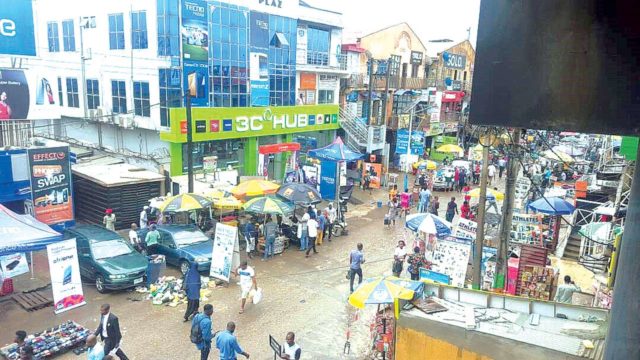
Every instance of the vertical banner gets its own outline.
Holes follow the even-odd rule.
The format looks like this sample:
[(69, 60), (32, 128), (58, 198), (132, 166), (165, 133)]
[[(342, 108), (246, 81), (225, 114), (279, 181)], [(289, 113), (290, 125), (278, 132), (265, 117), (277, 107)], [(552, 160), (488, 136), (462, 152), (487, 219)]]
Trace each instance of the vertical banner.
[(238, 262), (239, 264), (239, 256), (237, 262), (234, 255), (236, 247), (240, 245), (237, 244), (237, 227), (228, 225), (221, 223), (216, 224), (210, 271), (210, 276), (221, 280), (229, 282), (230, 277), (233, 266)]
[(339, 163), (328, 161), (322, 161), (321, 164), (320, 189), (320, 194), (324, 200), (335, 200), (336, 192), (337, 167)]
[(205, 0), (186, 0), (182, 2), (182, 17), (181, 28), (183, 60), (183, 68), (184, 86), (191, 96), (193, 106), (208, 106), (209, 80), (208, 68), (209, 38), (207, 10), (207, 5)]
[(71, 172), (68, 146), (28, 149), (29, 164), (34, 217), (38, 220), (49, 225), (57, 224), (74, 220), (71, 181)]
[(79, 267), (79, 263), (77, 255), (76, 239), (71, 239), (47, 245), (47, 249), (54, 304), (54, 312), (57, 314), (85, 304)]
[(251, 106), (269, 106), (269, 93), (270, 89), (269, 82), (268, 57), (269, 41), (269, 14), (251, 11), (250, 16), (250, 32), (249, 36), (250, 46), (250, 69), (249, 71)]
[(296, 54), (296, 64), (307, 64), (307, 58), (308, 32), (308, 28), (305, 26), (298, 26), (297, 31)]

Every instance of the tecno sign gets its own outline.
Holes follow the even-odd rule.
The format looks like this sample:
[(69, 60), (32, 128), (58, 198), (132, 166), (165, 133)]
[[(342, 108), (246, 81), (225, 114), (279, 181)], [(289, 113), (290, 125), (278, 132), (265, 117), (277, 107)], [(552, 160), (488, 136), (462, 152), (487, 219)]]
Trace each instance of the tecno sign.
[(14, 21), (10, 19), (0, 19), (0, 35), (3, 36), (8, 37), (12, 37), (16, 36), (16, 25)]

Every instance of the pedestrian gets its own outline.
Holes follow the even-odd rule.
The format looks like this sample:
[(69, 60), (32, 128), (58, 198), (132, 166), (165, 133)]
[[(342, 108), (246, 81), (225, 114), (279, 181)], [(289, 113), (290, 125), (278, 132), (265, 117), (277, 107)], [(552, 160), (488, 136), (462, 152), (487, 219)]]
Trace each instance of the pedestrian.
[(417, 281), (419, 280), (419, 272), (420, 268), (425, 268), (429, 269), (430, 266), (420, 248), (420, 247), (416, 246), (413, 250), (413, 254), (409, 256), (408, 261), (409, 266), (408, 267), (408, 271), (412, 280)]
[(501, 179), (507, 163), (505, 157), (501, 157), (498, 161), (499, 174), (499, 178)]
[(446, 186), (446, 191), (448, 192), (453, 190), (454, 178), (454, 173), (448, 169), (444, 169), (444, 175)]
[(326, 225), (327, 221), (327, 217), (326, 210), (322, 210), (324, 211), (320, 211), (320, 213), (317, 219), (318, 225), (317, 245), (322, 245), (324, 237), (324, 232)]
[(264, 226), (265, 246), (265, 250), (263, 255), (262, 262), (274, 256), (274, 250), (275, 240), (277, 235), (278, 227), (276, 223), (272, 219), (271, 215), (267, 215), (266, 222)]
[(129, 359), (127, 357), (120, 347), (120, 344), (122, 337), (120, 330), (118, 317), (111, 313), (109, 304), (103, 304), (100, 309), (101, 317), (100, 322), (94, 334), (100, 336), (104, 344), (104, 351), (105, 355), (115, 353), (119, 359), (124, 360)]
[(148, 214), (149, 206), (147, 206), (145, 205), (140, 213), (139, 221), (139, 225), (140, 229), (146, 229), (148, 225)]
[(256, 230), (252, 220), (248, 218), (243, 229), (243, 236), (246, 243), (246, 247), (245, 251), (248, 258), (252, 259), (252, 253), (255, 249), (255, 232)]
[(107, 230), (115, 231), (115, 227), (116, 217), (111, 208), (105, 210), (105, 215), (103, 218), (103, 224)]
[(419, 205), (418, 212), (420, 213), (427, 212), (429, 208), (429, 205), (431, 197), (431, 191), (427, 188), (426, 184), (421, 190), (419, 194)]
[(396, 218), (398, 217), (398, 213), (400, 210), (398, 199), (396, 197), (389, 205), (388, 217), (390, 222), (393, 226), (395, 226)]
[(15, 332), (15, 337), (14, 342), (17, 344), (18, 348), (18, 354), (20, 350), (20, 349), (26, 345), (25, 342), (27, 335), (26, 331), (22, 330), (19, 330)]
[(358, 281), (358, 285), (362, 283), (362, 271), (361, 266), (365, 261), (363, 251), (363, 244), (358, 242), (356, 250), (352, 250), (349, 257), (350, 267), (350, 271), (349, 275), (350, 281), (350, 292), (353, 293), (353, 286), (355, 275), (358, 275), (359, 279)]
[(447, 204), (446, 216), (446, 220), (451, 223), (453, 219), (456, 214), (458, 214), (458, 209), (457, 205), (455, 201), (455, 197), (451, 197), (451, 201)]
[(459, 191), (460, 170), (460, 168), (456, 167), (454, 173), (454, 182), (455, 190), (458, 191)]
[(307, 223), (310, 218), (309, 212), (305, 212), (305, 213), (298, 224), (298, 237), (300, 240), (300, 251), (306, 251), (308, 247), (308, 225)]
[(459, 176), (458, 191), (461, 192), (464, 187), (465, 187), (466, 183), (467, 174), (465, 169), (461, 169)]
[(157, 248), (160, 235), (155, 224), (150, 225), (150, 231), (146, 234), (145, 239), (145, 243), (147, 254), (149, 255), (157, 253)]
[(430, 206), (430, 213), (434, 214), (434, 215), (438, 216), (439, 206), (439, 198), (438, 196), (434, 196), (434, 198)]
[(200, 353), (200, 360), (207, 360), (211, 349), (211, 345), (213, 337), (212, 326), (213, 326), (211, 317), (213, 313), (213, 306), (210, 304), (205, 304), (203, 308), (203, 313), (198, 313), (193, 317), (191, 325), (191, 342), (195, 344)]
[(365, 174), (363, 179), (364, 181), (363, 190), (366, 191), (368, 190), (370, 195), (371, 195), (371, 190), (370, 186), (371, 180), (371, 176), (369, 172), (370, 171), (365, 171)]
[(236, 274), (240, 277), (241, 297), (241, 306), (239, 314), (243, 314), (244, 312), (246, 301), (247, 298), (252, 289), (257, 290), (257, 282), (255, 276), (255, 272), (252, 267), (248, 266), (248, 261), (244, 260), (236, 271)]
[(402, 213), (403, 213), (405, 217), (409, 214), (410, 208), (410, 195), (407, 188), (406, 187), (404, 191), (400, 196), (400, 204), (402, 209)]
[(249, 359), (250, 355), (243, 350), (238, 343), (237, 339), (234, 335), (234, 333), (236, 326), (234, 322), (227, 322), (226, 330), (218, 334), (216, 338), (216, 346), (219, 350), (220, 354), (220, 360), (236, 360), (237, 358), (236, 354), (240, 354)]
[(398, 196), (398, 194), (397, 186), (395, 183), (391, 188), (389, 192), (389, 201), (394, 201), (392, 200)]
[(201, 283), (200, 275), (198, 271), (196, 262), (192, 262), (189, 269), (186, 274), (183, 281), (183, 288), (186, 292), (188, 302), (187, 304), (187, 308), (184, 315), (184, 322), (188, 322), (191, 315), (195, 316), (198, 312), (199, 306)]
[(19, 353), (20, 357), (19, 359), (22, 360), (34, 360), (34, 350), (32, 346), (30, 345), (26, 345), (21, 348)]
[(554, 301), (562, 303), (571, 303), (572, 299), (573, 292), (579, 292), (582, 290), (574, 283), (569, 275), (564, 275), (564, 284), (559, 285), (556, 291), (556, 295), (555, 296)]
[(397, 246), (394, 251), (394, 260), (392, 268), (392, 272), (394, 276), (399, 277), (403, 269), (403, 265), (406, 258), (407, 252), (405, 248), (405, 243), (403, 240), (399, 240)]
[(87, 349), (87, 360), (103, 360), (105, 356), (103, 344), (98, 343), (96, 335), (91, 334), (87, 337), (85, 341), (85, 345)]
[(329, 202), (327, 210), (328, 216), (327, 228), (328, 232), (328, 240), (331, 241), (333, 229), (334, 224), (337, 218), (337, 214), (336, 210), (333, 206), (333, 202)]
[(305, 258), (308, 258), (311, 250), (313, 249), (314, 254), (317, 254), (316, 245), (317, 238), (319, 225), (316, 219), (315, 213), (312, 213), (307, 223), (309, 239), (309, 243), (310, 245), (306, 251)]
[(286, 336), (285, 342), (283, 346), (282, 351), (281, 359), (292, 360), (300, 360), (301, 356), (301, 349), (299, 345), (295, 343), (295, 334), (292, 332), (288, 332)]
[(496, 169), (492, 162), (490, 165), (489, 163), (487, 175), (488, 175), (488, 184), (491, 185), (494, 177), (495, 175)]
[(468, 201), (464, 201), (463, 204), (460, 209), (461, 218), (465, 219), (469, 219), (470, 217), (471, 208), (470, 207)]

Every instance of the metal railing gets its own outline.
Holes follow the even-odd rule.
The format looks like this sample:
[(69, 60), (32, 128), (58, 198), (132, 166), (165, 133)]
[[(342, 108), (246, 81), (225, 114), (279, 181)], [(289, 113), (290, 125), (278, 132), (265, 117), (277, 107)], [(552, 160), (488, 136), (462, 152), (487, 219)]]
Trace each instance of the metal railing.
[(338, 54), (334, 55), (336, 62), (332, 61), (332, 57), (329, 52), (313, 51), (307, 51), (306, 62), (303, 64), (297, 64), (300, 65), (310, 65), (337, 68), (341, 70), (347, 70), (347, 56), (344, 54)]
[(25, 147), (29, 145), (29, 141), (33, 136), (33, 125), (31, 120), (0, 120), (0, 147), (14, 146), (19, 147)]
[[(389, 83), (389, 89), (400, 89), (415, 90), (428, 88), (428, 81), (424, 78), (411, 78), (391, 77), (388, 79)], [(364, 74), (351, 74), (349, 78), (345, 79), (345, 87), (352, 88), (363, 88), (368, 86), (369, 80), (368, 75)], [(386, 88), (386, 77), (383, 75), (374, 75), (373, 80), (373, 88), (378, 90)]]
[(348, 138), (353, 138), (354, 142), (361, 146), (366, 147), (368, 138), (368, 133), (367, 126), (359, 120), (357, 116), (351, 111), (344, 107), (340, 107), (339, 114), (340, 122), (341, 126), (345, 131)]

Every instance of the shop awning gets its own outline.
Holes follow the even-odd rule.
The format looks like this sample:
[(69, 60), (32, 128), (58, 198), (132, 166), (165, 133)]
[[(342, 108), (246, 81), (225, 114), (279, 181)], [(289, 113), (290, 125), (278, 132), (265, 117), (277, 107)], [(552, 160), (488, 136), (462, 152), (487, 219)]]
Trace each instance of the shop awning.
[(301, 145), (298, 143), (292, 142), (294, 143), (290, 143), (272, 144), (259, 146), (258, 150), (260, 154), (273, 154), (290, 151), (297, 151), (301, 149)]
[(13, 212), (0, 204), (0, 256), (21, 252), (35, 251), (45, 249), (48, 244), (54, 243), (62, 240), (62, 235), (58, 233), (45, 224), (38, 221), (29, 215), (20, 215)]
[(458, 102), (462, 101), (465, 95), (465, 91), (445, 91), (443, 95), (442, 100), (443, 103), (448, 102)]

